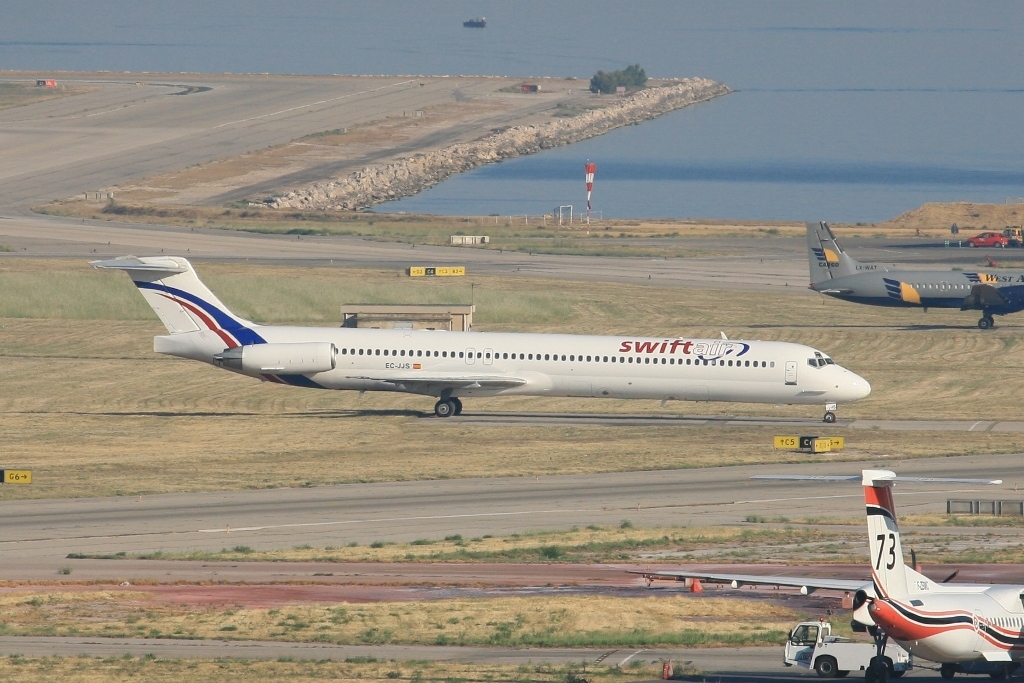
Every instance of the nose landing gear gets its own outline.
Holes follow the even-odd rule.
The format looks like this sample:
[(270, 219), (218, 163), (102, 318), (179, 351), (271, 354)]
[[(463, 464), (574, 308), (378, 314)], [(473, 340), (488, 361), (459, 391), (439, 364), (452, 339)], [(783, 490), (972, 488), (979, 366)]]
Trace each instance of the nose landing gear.
[(837, 417), (834, 411), (837, 409), (837, 404), (831, 403), (825, 406), (826, 411), (823, 417), (823, 422), (829, 424), (836, 423)]

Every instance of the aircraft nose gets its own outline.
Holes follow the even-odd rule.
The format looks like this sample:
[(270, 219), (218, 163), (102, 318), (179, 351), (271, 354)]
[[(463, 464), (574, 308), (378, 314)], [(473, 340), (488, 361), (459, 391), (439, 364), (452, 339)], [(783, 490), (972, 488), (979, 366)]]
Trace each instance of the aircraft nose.
[(846, 396), (846, 401), (854, 401), (862, 399), (868, 396), (871, 392), (871, 388), (870, 384), (867, 380), (853, 372), (844, 369), (844, 381), (840, 383), (844, 390), (843, 392)]

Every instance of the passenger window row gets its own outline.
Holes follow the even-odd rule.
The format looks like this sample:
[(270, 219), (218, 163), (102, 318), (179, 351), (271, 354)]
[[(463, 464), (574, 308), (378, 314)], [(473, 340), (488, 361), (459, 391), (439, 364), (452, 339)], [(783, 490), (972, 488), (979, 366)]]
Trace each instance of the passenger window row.
[(914, 282), (913, 286), (917, 289), (932, 289), (951, 290), (955, 289), (960, 290), (966, 290), (971, 289), (972, 285), (968, 284), (935, 283), (927, 284), (923, 283), (919, 284)]
[[(586, 356), (571, 354), (568, 357), (564, 354), (518, 353), (518, 360), (585, 362), (621, 363), (640, 364), (683, 365), (683, 359), (660, 357), (660, 358), (624, 356)], [(340, 353), (344, 355), (403, 357), (465, 358), (466, 352), (444, 351), (369, 349), (341, 348)], [(716, 359), (712, 360), (686, 358), (685, 366), (696, 365), (730, 367), (776, 367), (774, 362), (761, 361)], [(517, 360), (517, 353), (475, 352), (475, 358)], [(814, 359), (809, 359), (809, 363), (813, 363)], [(829, 360), (821, 363), (833, 362)]]

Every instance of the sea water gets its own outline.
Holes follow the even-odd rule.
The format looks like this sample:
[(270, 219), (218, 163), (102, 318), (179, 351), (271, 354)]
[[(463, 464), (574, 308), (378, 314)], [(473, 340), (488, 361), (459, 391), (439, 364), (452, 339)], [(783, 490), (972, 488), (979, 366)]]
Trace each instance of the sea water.
[[(240, 2), (181, 0), (172, 5), (97, 1), (46, 0), (12, 5), (0, 26), (0, 69), (280, 73), (446, 74), (579, 77), (582, 85), (598, 69), (611, 70), (639, 62), (650, 76), (704, 76), (728, 84), (736, 93), (596, 138), (462, 174), (414, 197), (383, 205), (376, 210), (468, 214), (538, 214), (562, 205), (584, 206), (583, 163), (588, 158), (599, 164), (592, 204), (604, 216), (818, 219), (863, 222), (881, 220), (929, 201), (1000, 201), (1024, 196), (1024, 136), (1020, 133), (1024, 100), (1024, 4), (1017, 2), (825, 2), (649, 0), (641, 3), (462, 0)], [(463, 29), (461, 21), (483, 15), (489, 20), (486, 29)]]

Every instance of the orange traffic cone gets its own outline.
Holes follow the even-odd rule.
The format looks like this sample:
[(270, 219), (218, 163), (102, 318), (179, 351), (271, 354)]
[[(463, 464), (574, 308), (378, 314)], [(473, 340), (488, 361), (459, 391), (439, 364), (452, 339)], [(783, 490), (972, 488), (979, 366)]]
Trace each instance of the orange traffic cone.
[(690, 588), (690, 592), (695, 593), (699, 593), (703, 592), (703, 588), (701, 582), (697, 579), (693, 579)]

